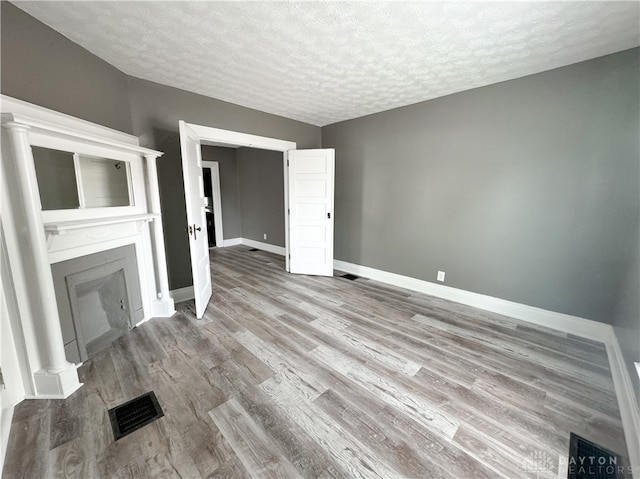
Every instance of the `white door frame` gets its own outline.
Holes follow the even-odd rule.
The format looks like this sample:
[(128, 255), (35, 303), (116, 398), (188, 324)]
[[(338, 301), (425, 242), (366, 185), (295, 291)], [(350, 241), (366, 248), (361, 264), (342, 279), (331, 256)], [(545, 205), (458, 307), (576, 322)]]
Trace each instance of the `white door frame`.
[(223, 231), (222, 212), (221, 194), (220, 183), (219, 162), (215, 161), (204, 161), (203, 159), (202, 164), (203, 169), (207, 168), (211, 170), (212, 193), (212, 199), (214, 219), (214, 226), (216, 247), (222, 247), (224, 239)]
[(289, 141), (249, 134), (215, 128), (194, 124), (187, 124), (198, 136), (200, 140), (200, 145), (204, 145), (234, 147), (246, 147), (283, 152), (284, 190), (285, 239), (285, 266), (287, 273), (289, 269), (289, 219), (288, 215), (289, 205), (288, 170), (287, 163), (289, 150), (295, 150), (297, 146), (296, 142)]

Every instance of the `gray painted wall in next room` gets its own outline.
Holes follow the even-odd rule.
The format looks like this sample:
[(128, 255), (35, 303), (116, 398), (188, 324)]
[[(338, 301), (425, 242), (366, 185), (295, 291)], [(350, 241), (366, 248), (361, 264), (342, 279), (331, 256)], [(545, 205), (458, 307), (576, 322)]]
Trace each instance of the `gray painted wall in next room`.
[(239, 188), (238, 166), (236, 156), (236, 149), (210, 146), (202, 146), (202, 159), (206, 161), (217, 161), (219, 165), (223, 228), (224, 239), (228, 239), (237, 238), (242, 236), (242, 215), (240, 203)]
[[(262, 150), (249, 148), (238, 148), (237, 153), (240, 187), (240, 197), (242, 213), (242, 237), (248, 239), (284, 247), (285, 243), (284, 188), (283, 152)], [(267, 234), (267, 239), (262, 235)]]
[(555, 311), (610, 323), (620, 282), (636, 244), (631, 240), (638, 223), (639, 194), (638, 181), (639, 81), (638, 48), (570, 66), (324, 127), (322, 131), (322, 147), (336, 149), (335, 258), (434, 282), (437, 270), (446, 270), (446, 285)]
[(125, 132), (132, 133), (132, 127), (127, 88), (127, 75), (89, 52), (6, 1), (0, 1), (1, 12), (0, 43), (2, 63), (0, 89), (3, 94)]

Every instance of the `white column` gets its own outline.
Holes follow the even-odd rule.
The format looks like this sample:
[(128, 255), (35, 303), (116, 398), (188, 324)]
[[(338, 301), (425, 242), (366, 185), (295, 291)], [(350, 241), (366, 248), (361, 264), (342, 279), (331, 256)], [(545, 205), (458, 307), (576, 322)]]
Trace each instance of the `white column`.
[(22, 245), (33, 261), (33, 270), (28, 272), (26, 276), (29, 280), (30, 298), (35, 304), (34, 312), (39, 316), (33, 319), (34, 326), (41, 329), (43, 370), (37, 373), (41, 377), (40, 386), (35, 374), (37, 392), (52, 397), (64, 397), (80, 386), (74, 366), (67, 362), (65, 352), (53, 282), (48, 256), (45, 233), (41, 217), (41, 205), (33, 157), (28, 135), (28, 127), (18, 123), (11, 122), (3, 124), (8, 130), (12, 148), (19, 193), (24, 210), (22, 230)]
[[(166, 255), (162, 221), (161, 217), (155, 217), (152, 222), (152, 237), (153, 241), (155, 269), (157, 274), (157, 287), (158, 299), (165, 302), (167, 310), (164, 315), (171, 316), (174, 312), (174, 308), (173, 301), (170, 297), (169, 292), (168, 277)], [(156, 165), (157, 156), (153, 155), (145, 155), (147, 170), (148, 189), (147, 195), (150, 213), (161, 215), (161, 208)]]

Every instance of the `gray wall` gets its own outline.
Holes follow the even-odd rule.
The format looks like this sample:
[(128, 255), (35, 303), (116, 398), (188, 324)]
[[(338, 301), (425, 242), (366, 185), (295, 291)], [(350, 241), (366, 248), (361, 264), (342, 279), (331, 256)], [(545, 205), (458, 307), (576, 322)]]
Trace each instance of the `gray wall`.
[[(237, 153), (240, 187), (240, 198), (242, 214), (242, 237), (279, 246), (285, 247), (284, 189), (283, 152), (262, 150), (249, 148), (238, 148)], [(267, 233), (267, 240), (263, 239), (263, 233)]]
[(322, 131), (322, 146), (336, 149), (335, 257), (342, 260), (435, 282), (437, 269), (446, 271), (446, 285), (508, 300), (610, 323), (617, 289), (636, 244), (631, 239), (638, 225), (639, 191), (638, 48), (543, 73), (324, 127)]
[(0, 89), (3, 94), (74, 116), (128, 133), (133, 132), (127, 90), (127, 76), (119, 70), (100, 59), (6, 1), (1, 1), (0, 6), (0, 46), (2, 63)]
[(238, 164), (236, 158), (236, 149), (230, 148), (207, 146), (202, 146), (202, 159), (208, 161), (215, 161), (219, 162), (220, 181), (223, 227), (223, 235), (224, 239), (229, 239), (242, 237), (242, 215), (239, 191), (239, 183)]
[(159, 135), (157, 148), (165, 154), (157, 161), (158, 178), (167, 263), (169, 285), (170, 289), (176, 289), (191, 285), (192, 281), (189, 252), (189, 241), (187, 232), (186, 207), (184, 194), (181, 157), (179, 137), (177, 133), (166, 132), (161, 139)]
[(640, 362), (640, 242), (640, 231), (636, 231), (635, 240), (636, 245), (633, 256), (629, 262), (626, 273), (620, 285), (618, 299), (614, 316), (613, 326), (627, 365), (634, 387), (636, 398), (640, 407), (640, 381), (633, 362)]

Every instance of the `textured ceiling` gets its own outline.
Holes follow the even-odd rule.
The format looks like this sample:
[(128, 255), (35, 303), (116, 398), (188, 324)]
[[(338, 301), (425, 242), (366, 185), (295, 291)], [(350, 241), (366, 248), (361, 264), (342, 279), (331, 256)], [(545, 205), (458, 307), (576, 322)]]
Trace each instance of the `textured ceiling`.
[(639, 46), (639, 2), (536, 2), (514, 3), (474, 2), (285, 2), (104, 2), (14, 1), (17, 6), (111, 64), (130, 75), (320, 126), (534, 73)]

